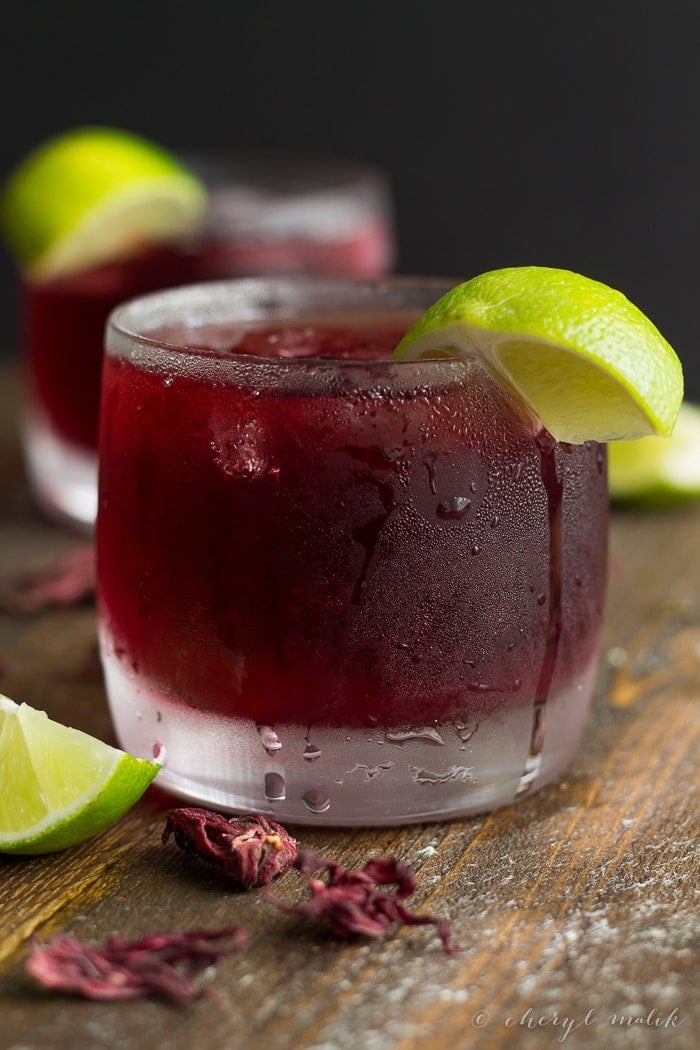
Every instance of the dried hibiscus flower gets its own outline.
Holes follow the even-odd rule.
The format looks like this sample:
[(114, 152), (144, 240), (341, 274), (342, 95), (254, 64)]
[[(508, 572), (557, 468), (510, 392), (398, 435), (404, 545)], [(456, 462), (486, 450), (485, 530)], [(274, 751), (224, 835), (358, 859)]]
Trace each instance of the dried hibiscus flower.
[(290, 867), (297, 855), (297, 843), (281, 825), (260, 815), (236, 816), (227, 817), (215, 812), (195, 807), (174, 809), (169, 813), (162, 839), (164, 844), (173, 833), (176, 842), (188, 855), (195, 856), (219, 866), (228, 877), (244, 889), (264, 886)]
[(203, 994), (194, 987), (193, 980), (222, 957), (237, 952), (245, 942), (245, 932), (238, 928), (232, 927), (215, 930), (178, 933), (152, 933), (139, 940), (127, 941), (119, 937), (111, 937), (102, 948), (83, 944), (71, 936), (61, 936), (46, 944), (34, 943), (26, 967), (28, 973), (42, 986), (56, 991), (77, 994), (92, 1000), (112, 1001), (125, 1000), (155, 995), (182, 1001), (198, 998)]
[[(334, 934), (343, 939), (359, 934), (377, 938), (384, 934), (392, 924), (403, 925), (435, 924), (445, 950), (451, 953), (461, 950), (450, 943), (450, 924), (433, 916), (415, 915), (400, 902), (416, 890), (416, 880), (412, 870), (394, 858), (379, 858), (369, 861), (360, 870), (346, 870), (336, 861), (319, 857), (313, 850), (301, 851), (293, 866), (307, 876), (323, 869), (330, 875), (328, 882), (313, 877), (309, 879), (310, 899), (305, 903), (290, 906), (269, 895), (269, 897), (280, 909), (292, 914), (327, 919)], [(397, 888), (391, 893), (376, 887), (393, 884)]]
[(18, 577), (3, 596), (4, 604), (10, 608), (30, 612), (52, 607), (80, 602), (92, 596), (95, 589), (95, 556), (94, 545), (82, 545), (61, 558), (50, 567)]

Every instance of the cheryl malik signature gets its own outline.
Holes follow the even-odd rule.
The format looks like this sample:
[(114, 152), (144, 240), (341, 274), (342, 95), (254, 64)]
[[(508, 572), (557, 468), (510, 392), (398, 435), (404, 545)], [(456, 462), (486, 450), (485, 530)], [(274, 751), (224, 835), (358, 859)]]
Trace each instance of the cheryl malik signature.
[[(570, 1035), (581, 1029), (605, 1025), (611, 1029), (641, 1027), (664, 1029), (675, 1029), (686, 1023), (678, 1008), (674, 1008), (668, 1013), (655, 1008), (637, 1013), (633, 1011), (605, 1014), (595, 1009), (589, 1009), (585, 1014), (579, 1015), (561, 1014), (555, 1011), (547, 1013), (538, 1013), (533, 1007), (528, 1007), (521, 1015), (506, 1016), (502, 1024), (509, 1029), (537, 1029), (550, 1028), (557, 1033), (557, 1042), (564, 1043)], [(471, 1018), (471, 1026), (478, 1029), (487, 1027), (495, 1020), (486, 1008), (475, 1012)]]

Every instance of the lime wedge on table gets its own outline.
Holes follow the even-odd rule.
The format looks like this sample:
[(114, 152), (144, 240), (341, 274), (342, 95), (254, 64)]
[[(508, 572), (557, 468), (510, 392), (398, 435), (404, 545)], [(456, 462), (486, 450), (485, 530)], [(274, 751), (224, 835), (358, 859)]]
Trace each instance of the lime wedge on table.
[(613, 500), (652, 504), (671, 503), (700, 497), (700, 407), (684, 401), (673, 434), (669, 437), (646, 437), (636, 441), (612, 442), (608, 449), (608, 471), (610, 495)]
[(30, 277), (36, 280), (47, 280), (118, 258), (140, 244), (171, 239), (197, 226), (206, 210), (206, 192), (200, 181), (167, 152), (135, 135), (111, 128), (80, 128), (54, 138), (24, 159), (6, 182), (0, 201), (0, 224), (11, 250)]
[(84, 841), (118, 819), (137, 801), (160, 769), (158, 763), (135, 758), (84, 733), (51, 720), (44, 713), (0, 695), (0, 852), (32, 854), (56, 851)]
[(650, 434), (668, 434), (672, 429), (683, 397), (682, 369), (678, 357), (650, 320), (618, 291), (586, 277), (564, 270), (530, 266), (490, 271), (456, 287), (433, 305), (406, 334), (394, 352), (397, 359), (416, 359), (442, 355), (475, 356), (525, 403), (557, 440), (574, 443), (643, 437)]

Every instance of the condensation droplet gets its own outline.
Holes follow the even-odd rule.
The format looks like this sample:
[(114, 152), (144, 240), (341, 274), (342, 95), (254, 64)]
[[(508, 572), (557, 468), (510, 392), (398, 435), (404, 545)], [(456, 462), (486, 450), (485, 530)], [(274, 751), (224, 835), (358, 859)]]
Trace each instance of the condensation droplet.
[(429, 484), (431, 492), (435, 495), (437, 490), (436, 485), (436, 456), (432, 453), (427, 453), (424, 458), (424, 463), (428, 472)]
[(449, 520), (461, 520), (468, 512), (472, 501), (468, 497), (462, 496), (455, 496), (439, 504), (437, 508), (437, 513), (438, 517)]
[(322, 753), (321, 749), (312, 743), (308, 742), (305, 747), (303, 753), (303, 758), (308, 761), (313, 761), (319, 758)]
[(437, 785), (451, 782), (466, 783), (474, 780), (474, 767), (453, 765), (443, 770), (430, 770), (414, 766), (409, 767), (409, 771), (415, 783), (422, 785)]
[(472, 546), (471, 551), (470, 553), (474, 556), (478, 555), (480, 552), (480, 547), (476, 544)]
[(257, 729), (260, 740), (264, 748), (269, 754), (273, 754), (281, 749), (282, 743), (276, 731), (273, 726), (268, 725), (258, 724)]
[(546, 600), (546, 595), (543, 591), (537, 595), (536, 601), (538, 605), (541, 606), (545, 604)]
[(160, 742), (154, 743), (152, 751), (154, 759), (162, 766), (166, 765), (167, 757), (167, 750), (164, 744)]
[(596, 452), (596, 465), (598, 474), (601, 476), (605, 468), (606, 460), (606, 447), (603, 445), (599, 445)]
[(264, 790), (266, 798), (271, 801), (285, 800), (286, 796), (286, 790), (285, 781), (283, 775), (278, 772), (269, 772), (265, 774), (264, 783)]
[(329, 809), (331, 802), (330, 797), (323, 791), (319, 789), (308, 789), (303, 796), (303, 802), (310, 811), (316, 813), (323, 813)]
[(385, 735), (386, 742), (401, 744), (411, 740), (421, 739), (429, 741), (438, 745), (444, 745), (444, 741), (438, 730), (434, 727), (422, 727), (424, 728), (402, 731), (387, 731)]

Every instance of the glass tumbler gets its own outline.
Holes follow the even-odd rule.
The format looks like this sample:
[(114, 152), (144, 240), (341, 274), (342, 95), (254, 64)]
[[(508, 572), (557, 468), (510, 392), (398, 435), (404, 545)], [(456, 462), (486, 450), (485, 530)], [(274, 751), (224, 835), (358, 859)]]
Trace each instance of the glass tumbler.
[(268, 155), (220, 159), (193, 156), (188, 161), (210, 187), (210, 208), (204, 227), (195, 235), (176, 243), (143, 245), (126, 258), (45, 282), (21, 281), (25, 386), (24, 443), (30, 480), (38, 503), (53, 517), (91, 531), (95, 520), (99, 394), (104, 328), (108, 313), (121, 301), (157, 289), (191, 282), (256, 273), (314, 273), (372, 277), (385, 273), (393, 263), (393, 238), (389, 188), (382, 174), (369, 167), (341, 161)]
[(109, 318), (104, 375), (97, 541), (101, 648), (113, 721), (122, 746), (138, 756), (162, 755), (161, 784), (174, 793), (218, 809), (259, 812), (296, 824), (389, 825), (462, 816), (510, 803), (564, 771), (579, 743), (593, 686), (606, 576), (607, 500), (604, 446), (558, 444), (477, 359), (393, 362), (390, 352), (409, 324), (449, 287), (444, 281), (405, 278), (366, 282), (314, 278), (272, 278), (194, 285), (136, 299), (118, 308)]

